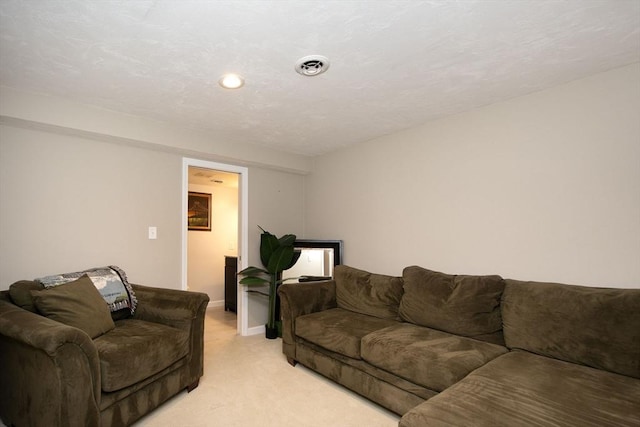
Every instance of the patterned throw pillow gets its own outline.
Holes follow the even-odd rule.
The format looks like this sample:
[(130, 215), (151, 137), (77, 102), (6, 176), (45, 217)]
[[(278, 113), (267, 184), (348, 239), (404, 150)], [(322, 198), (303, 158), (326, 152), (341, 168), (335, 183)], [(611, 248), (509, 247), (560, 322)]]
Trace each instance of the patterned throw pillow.
[[(133, 290), (127, 279), (125, 272), (116, 266), (108, 266), (106, 267), (94, 268), (78, 272), (66, 273), (48, 276), (37, 279), (35, 280), (42, 284), (46, 289), (70, 282), (75, 280), (86, 274), (91, 280), (108, 305), (113, 317), (121, 318), (123, 313), (127, 315), (133, 314), (137, 305), (137, 300)], [(114, 316), (117, 312), (118, 316)]]

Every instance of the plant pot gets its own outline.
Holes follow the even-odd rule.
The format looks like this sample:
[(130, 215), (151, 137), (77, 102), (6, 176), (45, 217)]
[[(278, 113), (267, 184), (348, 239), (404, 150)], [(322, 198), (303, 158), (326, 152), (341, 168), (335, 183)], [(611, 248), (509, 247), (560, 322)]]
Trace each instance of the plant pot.
[(277, 327), (273, 328), (271, 328), (266, 325), (265, 326), (265, 337), (268, 339), (274, 339), (278, 338), (278, 329)]

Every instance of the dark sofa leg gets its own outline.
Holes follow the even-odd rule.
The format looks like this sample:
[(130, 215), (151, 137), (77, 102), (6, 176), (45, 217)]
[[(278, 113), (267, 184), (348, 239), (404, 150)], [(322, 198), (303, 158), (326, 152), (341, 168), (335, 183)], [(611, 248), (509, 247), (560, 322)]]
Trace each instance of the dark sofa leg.
[(290, 365), (294, 367), (295, 367), (298, 362), (295, 359), (288, 357), (287, 356), (287, 360)]
[(189, 392), (189, 393), (194, 390), (194, 389), (198, 387), (199, 383), (199, 379), (193, 383), (187, 386), (187, 392)]

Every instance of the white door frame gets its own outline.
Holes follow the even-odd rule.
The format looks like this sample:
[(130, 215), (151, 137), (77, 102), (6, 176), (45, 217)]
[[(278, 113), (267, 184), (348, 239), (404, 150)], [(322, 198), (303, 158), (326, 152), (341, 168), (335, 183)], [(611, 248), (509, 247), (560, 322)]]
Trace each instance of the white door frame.
[[(246, 268), (248, 261), (248, 168), (232, 165), (190, 158), (183, 158), (182, 213), (182, 289), (187, 290), (187, 241), (188, 237), (187, 216), (188, 190), (189, 186), (188, 179), (188, 173), (189, 167), (197, 167), (240, 174), (238, 190), (239, 212), (238, 245), (238, 252), (239, 270)], [(248, 304), (247, 292), (244, 292), (244, 286), (238, 286), (237, 291), (237, 332), (244, 336), (248, 334), (248, 316), (247, 312)]]

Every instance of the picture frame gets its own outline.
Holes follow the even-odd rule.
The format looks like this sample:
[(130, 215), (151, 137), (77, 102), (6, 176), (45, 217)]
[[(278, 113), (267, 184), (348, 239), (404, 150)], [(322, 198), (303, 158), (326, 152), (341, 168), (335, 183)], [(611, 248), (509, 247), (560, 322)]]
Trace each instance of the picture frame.
[(188, 230), (207, 231), (211, 231), (211, 206), (212, 194), (207, 193), (193, 192), (189, 191), (188, 194), (187, 219)]

